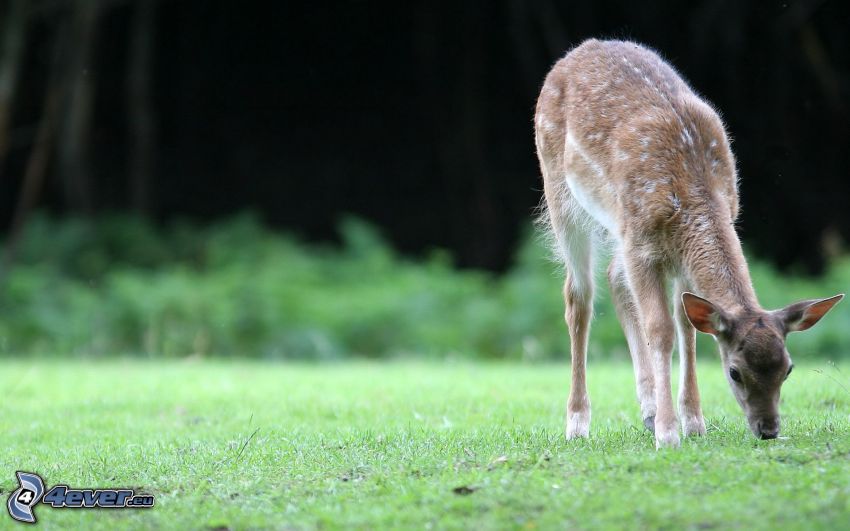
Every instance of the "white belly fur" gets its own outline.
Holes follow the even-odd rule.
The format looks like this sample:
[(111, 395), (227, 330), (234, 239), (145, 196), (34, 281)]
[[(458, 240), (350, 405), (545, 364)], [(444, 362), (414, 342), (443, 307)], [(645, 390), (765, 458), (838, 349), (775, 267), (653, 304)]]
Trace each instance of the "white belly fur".
[(607, 183), (601, 164), (592, 159), (572, 134), (568, 132), (566, 139), (566, 146), (565, 161), (572, 161), (567, 163), (567, 170), (564, 176), (566, 184), (576, 202), (591, 218), (608, 231), (612, 235), (618, 234), (616, 222), (609, 212), (591, 192), (582, 187), (580, 183), (585, 182)]
[(580, 180), (575, 174), (567, 173), (565, 176), (565, 181), (570, 192), (578, 205), (595, 221), (613, 235), (618, 234), (617, 225), (614, 219), (602, 205), (580, 186)]

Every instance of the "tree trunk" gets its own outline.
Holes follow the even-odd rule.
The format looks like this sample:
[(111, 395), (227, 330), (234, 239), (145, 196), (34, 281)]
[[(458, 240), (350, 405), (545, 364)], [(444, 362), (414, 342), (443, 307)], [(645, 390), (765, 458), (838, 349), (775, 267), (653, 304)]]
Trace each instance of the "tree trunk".
[(30, 214), (36, 204), (42, 189), (56, 134), (64, 85), (63, 80), (65, 76), (63, 51), (67, 45), (67, 33), (65, 24), (61, 24), (54, 38), (54, 48), (51, 69), (44, 95), (43, 109), (25, 171), (21, 189), (13, 217), (8, 239), (0, 264), (0, 283), (14, 262), (18, 243), (23, 232)]
[(69, 206), (88, 214), (92, 212), (94, 191), (92, 186), (90, 156), (90, 133), (95, 76), (92, 66), (93, 49), (96, 38), (97, 22), (100, 5), (99, 0), (76, 0), (73, 7), (73, 16), (70, 44), (68, 69), (69, 75), (60, 146), (58, 152), (58, 169), (61, 176)]
[(26, 0), (12, 0), (6, 14), (6, 21), (3, 27), (3, 39), (0, 60), (0, 179), (3, 175), (4, 162), (9, 148), (9, 133), (12, 116), (12, 108), (21, 58), (23, 52), (26, 29)]
[(132, 207), (140, 214), (149, 214), (151, 207), (151, 183), (154, 172), (154, 166), (156, 127), (151, 95), (151, 67), (153, 52), (156, 7), (155, 0), (136, 0), (131, 37), (127, 76), (127, 105), (129, 120), (129, 168)]

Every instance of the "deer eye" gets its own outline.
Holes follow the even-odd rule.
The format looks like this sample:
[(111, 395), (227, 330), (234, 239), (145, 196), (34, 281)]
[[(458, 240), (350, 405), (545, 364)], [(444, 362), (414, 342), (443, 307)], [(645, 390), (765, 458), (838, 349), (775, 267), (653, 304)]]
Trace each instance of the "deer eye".
[(788, 377), (791, 373), (794, 367), (793, 364), (789, 367), (789, 368), (786, 374), (785, 379), (787, 380)]
[(741, 376), (739, 371), (735, 368), (733, 367), (729, 369), (730, 378), (734, 381), (740, 383), (742, 382)]

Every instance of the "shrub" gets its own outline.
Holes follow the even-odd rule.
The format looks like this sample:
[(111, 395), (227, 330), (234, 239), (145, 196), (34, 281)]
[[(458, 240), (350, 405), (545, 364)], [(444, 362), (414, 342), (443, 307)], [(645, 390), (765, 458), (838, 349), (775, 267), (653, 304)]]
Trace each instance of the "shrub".
[[(547, 259), (547, 252), (529, 232), (510, 271), (501, 276), (455, 268), (444, 251), (416, 260), (398, 256), (374, 227), (352, 218), (340, 225), (341, 246), (308, 245), (264, 228), (252, 215), (242, 215), (206, 228), (179, 221), (162, 230), (131, 217), (110, 217), (94, 221), (38, 217), (28, 227), (20, 248), (19, 261), (0, 286), (0, 352), (8, 354), (101, 356), (126, 355), (177, 357), (214, 355), (271, 358), (330, 359), (349, 357), (467, 357), (539, 359), (568, 359), (568, 337), (563, 321), (559, 266)], [(781, 277), (765, 263), (755, 262), (752, 269), (756, 287), (766, 305), (778, 307), (796, 299), (830, 295), (850, 285), (850, 260), (839, 260), (822, 279)], [(846, 303), (811, 331), (793, 336), (789, 343), (792, 353), (841, 357), (850, 352), (850, 335), (843, 329), (850, 316), (850, 304)], [(601, 273), (590, 345), (590, 357), (629, 357)], [(707, 340), (700, 347), (701, 355), (713, 355), (715, 347)]]

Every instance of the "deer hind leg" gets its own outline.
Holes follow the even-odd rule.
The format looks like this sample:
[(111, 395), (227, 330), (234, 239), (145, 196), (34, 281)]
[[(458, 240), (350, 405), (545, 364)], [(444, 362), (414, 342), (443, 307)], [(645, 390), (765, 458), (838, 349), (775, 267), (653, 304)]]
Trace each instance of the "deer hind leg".
[(556, 244), (564, 262), (566, 277), (563, 292), (565, 303), (565, 318), (570, 338), (571, 360), (571, 386), (568, 400), (566, 438), (588, 437), (591, 414), (591, 407), (586, 384), (586, 359), (587, 343), (592, 312), (593, 286), (592, 264), (593, 246), (592, 229), (575, 217), (580, 207), (574, 204), (568, 190), (564, 187), (553, 185), (553, 180), (548, 178), (545, 181), (549, 220)]
[(696, 373), (696, 330), (689, 321), (683, 309), (681, 296), (686, 287), (682, 280), (677, 280), (674, 285), (674, 297), (673, 304), (678, 340), (678, 347), (680, 359), (680, 377), (678, 403), (682, 429), (685, 436), (696, 435), (700, 436), (706, 433), (705, 425), (700, 403), (700, 398)]
[(635, 373), (637, 396), (644, 425), (647, 429), (654, 432), (655, 428), (656, 404), (654, 379), (652, 359), (647, 349), (647, 345), (638, 315), (638, 310), (632, 293), (628, 285), (622, 255), (616, 250), (609, 266), (608, 277), (610, 292), (616, 312), (626, 338), (633, 363)]
[(566, 278), (564, 286), (565, 316), (571, 343), (571, 385), (568, 403), (566, 438), (571, 439), (577, 437), (587, 437), (589, 433), (591, 407), (586, 385), (586, 362), (587, 344), (592, 313), (593, 286), (592, 265), (592, 241), (589, 234), (581, 230), (577, 230), (568, 234), (568, 243), (565, 250), (566, 260)]
[(671, 362), (674, 334), (674, 325), (668, 309), (663, 270), (659, 265), (642, 259), (640, 249), (626, 248), (626, 273), (636, 306), (646, 342), (651, 358), (654, 375), (656, 411), (655, 426), (656, 448), (667, 447), (678, 447), (680, 443), (676, 413), (673, 406), (671, 384)]
[(563, 154), (556, 150), (548, 151), (538, 132), (538, 151), (544, 176), (544, 187), (549, 225), (558, 251), (564, 263), (566, 276), (563, 291), (565, 303), (565, 318), (570, 338), (571, 366), (571, 384), (567, 408), (567, 425), (565, 433), (567, 438), (588, 437), (591, 415), (591, 406), (586, 383), (586, 356), (593, 301), (593, 229), (587, 222), (587, 215), (575, 201), (566, 182), (566, 176), (562, 164)]

